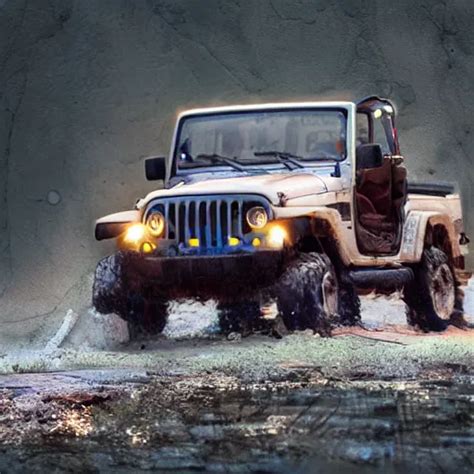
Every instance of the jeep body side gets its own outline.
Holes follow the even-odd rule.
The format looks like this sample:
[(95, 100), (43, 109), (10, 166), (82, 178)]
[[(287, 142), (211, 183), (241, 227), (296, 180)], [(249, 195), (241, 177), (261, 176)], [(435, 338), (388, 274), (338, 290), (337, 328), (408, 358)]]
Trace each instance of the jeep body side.
[(467, 250), (459, 195), (451, 185), (440, 183), (410, 184), (398, 142), (394, 106), (386, 99), (370, 97), (359, 102), (315, 102), (255, 105), (191, 110), (179, 115), (168, 160), (152, 157), (145, 162), (148, 179), (164, 179), (165, 188), (152, 192), (137, 202), (135, 209), (110, 215), (96, 221), (96, 239), (117, 238), (119, 252), (99, 262), (94, 287), (94, 304), (101, 312), (116, 312), (126, 319), (160, 329), (165, 325), (167, 300), (183, 296), (219, 299), (224, 327), (241, 330), (249, 321), (276, 320), (289, 329), (309, 327), (324, 333), (337, 324), (356, 324), (360, 319), (357, 289), (370, 288), (386, 292), (404, 290), (409, 322), (424, 329), (443, 329), (450, 322), (462, 320), (462, 297), (455, 271), (463, 267), (463, 255)]

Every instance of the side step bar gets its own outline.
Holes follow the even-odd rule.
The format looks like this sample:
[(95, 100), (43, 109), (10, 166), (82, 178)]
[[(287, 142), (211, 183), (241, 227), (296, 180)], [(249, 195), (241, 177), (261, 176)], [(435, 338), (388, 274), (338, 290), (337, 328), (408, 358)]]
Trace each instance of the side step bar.
[(353, 270), (349, 272), (349, 276), (352, 282), (357, 288), (364, 289), (372, 289), (374, 288), (385, 291), (394, 291), (402, 288), (414, 280), (414, 274), (411, 268), (405, 267), (395, 269), (391, 268), (386, 269), (374, 268), (365, 269), (367, 268)]

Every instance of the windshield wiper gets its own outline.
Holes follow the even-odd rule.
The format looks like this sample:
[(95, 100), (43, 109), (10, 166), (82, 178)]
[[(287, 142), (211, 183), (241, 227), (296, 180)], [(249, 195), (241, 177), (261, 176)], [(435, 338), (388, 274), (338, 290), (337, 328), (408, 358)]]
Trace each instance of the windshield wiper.
[[(296, 160), (301, 158), (297, 156), (290, 153), (270, 150), (272, 151), (266, 151), (254, 152), (254, 156), (272, 156), (276, 158), (288, 168), (288, 169), (293, 170), (297, 168), (304, 168), (304, 166)], [(287, 166), (290, 162), (293, 166)]]
[[(223, 163), (241, 172), (248, 174), (254, 174), (256, 173), (245, 168), (236, 162), (232, 159), (228, 157), (217, 154), (200, 154), (196, 156), (196, 159), (207, 159), (214, 163)], [(268, 171), (259, 168), (258, 172), (261, 173), (268, 174)]]
[(277, 158), (284, 164), (288, 162), (292, 163), (295, 167), (302, 168), (306, 166), (299, 161), (339, 161), (335, 158), (331, 157), (303, 157), (287, 152), (275, 151), (266, 151), (254, 152), (254, 156), (273, 156)]
[(195, 157), (197, 159), (207, 159), (214, 163), (222, 163), (226, 164), (235, 169), (242, 172), (248, 172), (245, 169), (230, 158), (217, 154), (200, 154)]

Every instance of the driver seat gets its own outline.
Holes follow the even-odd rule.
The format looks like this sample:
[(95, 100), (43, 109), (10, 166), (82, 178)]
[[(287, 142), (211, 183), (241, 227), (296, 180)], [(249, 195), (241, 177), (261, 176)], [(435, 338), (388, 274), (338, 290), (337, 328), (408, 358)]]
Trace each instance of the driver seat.
[(364, 227), (375, 230), (391, 230), (394, 224), (391, 218), (392, 202), (392, 166), (389, 158), (384, 158), (382, 166), (375, 168), (366, 169), (357, 171), (357, 185), (356, 192), (359, 221)]
[(358, 169), (356, 173), (356, 188), (355, 192), (357, 211), (357, 235), (358, 245), (362, 253), (372, 254), (376, 253), (385, 254), (393, 253), (398, 247), (400, 235), (400, 224), (402, 220), (406, 183), (406, 167), (394, 165), (390, 157), (384, 156), (380, 166), (373, 168)]

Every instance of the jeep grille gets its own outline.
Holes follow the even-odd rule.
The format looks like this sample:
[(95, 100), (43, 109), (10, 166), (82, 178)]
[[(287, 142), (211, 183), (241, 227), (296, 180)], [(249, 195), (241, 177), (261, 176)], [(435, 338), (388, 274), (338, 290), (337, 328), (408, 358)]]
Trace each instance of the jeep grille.
[(199, 238), (200, 248), (220, 248), (226, 245), (229, 237), (243, 238), (245, 234), (251, 232), (245, 217), (247, 210), (256, 205), (263, 206), (271, 219), (271, 209), (268, 201), (260, 196), (250, 195), (228, 195), (224, 196), (189, 196), (166, 198), (162, 198), (152, 203), (145, 214), (145, 221), (151, 211), (159, 211), (165, 216), (166, 226), (163, 238), (174, 241), (178, 244), (188, 245), (190, 238)]

